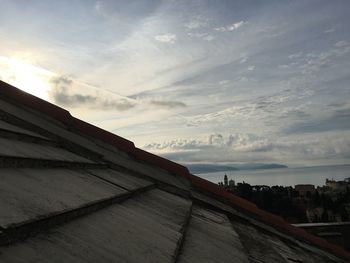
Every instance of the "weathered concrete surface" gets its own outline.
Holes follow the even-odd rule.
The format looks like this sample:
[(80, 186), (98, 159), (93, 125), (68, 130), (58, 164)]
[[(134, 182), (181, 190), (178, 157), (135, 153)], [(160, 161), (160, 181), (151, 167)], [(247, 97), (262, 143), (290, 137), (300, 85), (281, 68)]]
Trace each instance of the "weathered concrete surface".
[(233, 228), (236, 230), (240, 237), (241, 241), (247, 252), (251, 260), (258, 262), (275, 263), (284, 263), (284, 262), (288, 263), (274, 248), (268, 241), (267, 243), (267, 237), (263, 235), (252, 226), (246, 223), (241, 223), (236, 221), (232, 221)]
[(90, 202), (112, 197), (127, 192), (127, 191), (95, 177), (85, 172), (65, 169), (0, 169), (0, 226), (5, 228), (11, 225), (20, 223), (26, 221), (36, 219), (37, 217), (68, 210), (81, 206)]
[(73, 162), (92, 163), (92, 161), (68, 151), (61, 148), (54, 147), (50, 146), (33, 143), (19, 141), (2, 138), (0, 138), (0, 155), (5, 156), (17, 157), (26, 158), (36, 159), (55, 160)]
[(166, 171), (149, 165), (138, 162), (134, 159), (129, 157), (126, 153), (121, 151), (116, 148), (109, 145), (98, 140), (81, 136), (73, 132), (69, 131), (67, 127), (45, 115), (43, 115), (38, 112), (34, 112), (29, 110), (25, 110), (19, 107), (0, 99), (1, 110), (19, 118), (27, 121), (53, 134), (59, 135), (67, 140), (82, 146), (96, 153), (103, 155), (105, 159), (116, 164), (148, 176), (156, 180), (172, 185), (181, 189), (188, 190), (190, 189), (190, 183), (183, 177), (172, 175)]
[(339, 262), (344, 262), (336, 258), (326, 254), (321, 254), (319, 250), (312, 251), (304, 249), (290, 242), (286, 243), (277, 237), (272, 235), (269, 235), (260, 231), (251, 225), (246, 223), (236, 221), (232, 221), (232, 225), (239, 235), (243, 245), (246, 249), (247, 253), (253, 262), (275, 263), (292, 262), (324, 263)]
[(0, 248), (0, 262), (50, 262), (55, 263), (68, 262), (81, 263), (89, 262), (93, 263), (98, 262), (162, 262), (173, 262), (174, 256), (178, 241), (181, 236), (180, 230), (191, 205), (190, 201), (156, 189), (146, 192), (141, 195), (78, 219), (54, 229), (50, 233), (40, 234), (36, 237), (30, 238), (23, 242)]
[(183, 249), (179, 259), (179, 263), (187, 262), (191, 263), (196, 262), (202, 263), (203, 262), (216, 262), (220, 263), (225, 262), (231, 262), (248, 263), (249, 261), (247, 256), (244, 250), (238, 235), (233, 229), (229, 220), (226, 215), (209, 210), (196, 206), (194, 206), (192, 214), (186, 234)]
[(49, 139), (43, 136), (28, 130), (11, 124), (2, 120), (0, 120), (0, 129), (7, 130), (5, 131), (10, 131), (18, 133), (32, 136), (37, 137), (43, 139)]
[(107, 169), (89, 169), (88, 172), (99, 177), (111, 182), (128, 190), (135, 190), (142, 187), (146, 187), (153, 184), (152, 182), (143, 179), (138, 177), (132, 176), (132, 175), (116, 171), (117, 170)]

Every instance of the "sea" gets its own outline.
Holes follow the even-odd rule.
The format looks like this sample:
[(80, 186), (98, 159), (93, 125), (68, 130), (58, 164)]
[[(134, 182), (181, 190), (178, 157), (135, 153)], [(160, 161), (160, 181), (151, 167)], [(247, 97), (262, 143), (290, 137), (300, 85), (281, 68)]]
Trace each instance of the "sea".
[(325, 185), (326, 179), (333, 179), (337, 181), (343, 180), (350, 177), (350, 165), (338, 165), (334, 166), (318, 166), (310, 167), (288, 168), (265, 169), (257, 170), (248, 170), (226, 171), (198, 174), (196, 175), (214, 183), (223, 182), (225, 173), (227, 175), (229, 180), (231, 179), (238, 183), (243, 182), (243, 181), (252, 185), (263, 185), (272, 186), (276, 185), (285, 186), (294, 186), (297, 184), (312, 184), (316, 186), (320, 186)]

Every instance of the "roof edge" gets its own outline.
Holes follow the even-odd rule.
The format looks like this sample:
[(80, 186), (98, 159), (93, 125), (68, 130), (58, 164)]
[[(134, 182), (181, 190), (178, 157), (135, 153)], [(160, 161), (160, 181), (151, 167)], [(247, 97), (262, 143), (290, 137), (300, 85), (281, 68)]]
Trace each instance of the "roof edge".
[(75, 129), (80, 132), (109, 144), (131, 155), (137, 159), (163, 169), (173, 174), (189, 179), (191, 175), (186, 167), (156, 155), (150, 153), (135, 147), (133, 142), (86, 122), (72, 116), (69, 111), (19, 89), (11, 85), (0, 80), (0, 94), (14, 102), (18, 103), (41, 112), (66, 125), (67, 127)]
[(72, 117), (70, 113), (66, 110), (58, 106), (37, 97), (23, 91), (7, 83), (0, 80), (0, 93), (3, 97), (11, 99), (19, 103), (28, 107), (44, 113), (63, 123), (65, 123)]
[(133, 155), (138, 159), (147, 163), (161, 168), (175, 174), (183, 177), (189, 180), (191, 180), (192, 176), (189, 171), (188, 168), (172, 161), (156, 155), (138, 148), (135, 148)]

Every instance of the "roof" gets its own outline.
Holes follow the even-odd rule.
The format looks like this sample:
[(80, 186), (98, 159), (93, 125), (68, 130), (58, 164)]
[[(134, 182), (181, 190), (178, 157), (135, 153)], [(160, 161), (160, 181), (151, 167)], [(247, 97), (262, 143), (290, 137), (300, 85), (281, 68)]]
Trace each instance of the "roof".
[(281, 218), (261, 210), (251, 203), (227, 192), (218, 186), (191, 174), (186, 167), (139, 149), (130, 141), (73, 117), (68, 111), (24, 92), (1, 81), (0, 84), (0, 262), (216, 262), (346, 262), (350, 255), (342, 249), (287, 223)]

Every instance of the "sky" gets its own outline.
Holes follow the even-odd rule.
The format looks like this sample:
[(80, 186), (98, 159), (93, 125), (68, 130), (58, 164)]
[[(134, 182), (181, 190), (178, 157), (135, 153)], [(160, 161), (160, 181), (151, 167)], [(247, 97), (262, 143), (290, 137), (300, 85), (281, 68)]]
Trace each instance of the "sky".
[(217, 163), (224, 164), (247, 163), (277, 163), (292, 166), (350, 164), (350, 1), (346, 0), (265, 0), (212, 0), (163, 0), (122, 1), (114, 0), (68, 0), (54, 1), (0, 0), (0, 79), (68, 110), (75, 116), (133, 141), (136, 146), (181, 163)]

